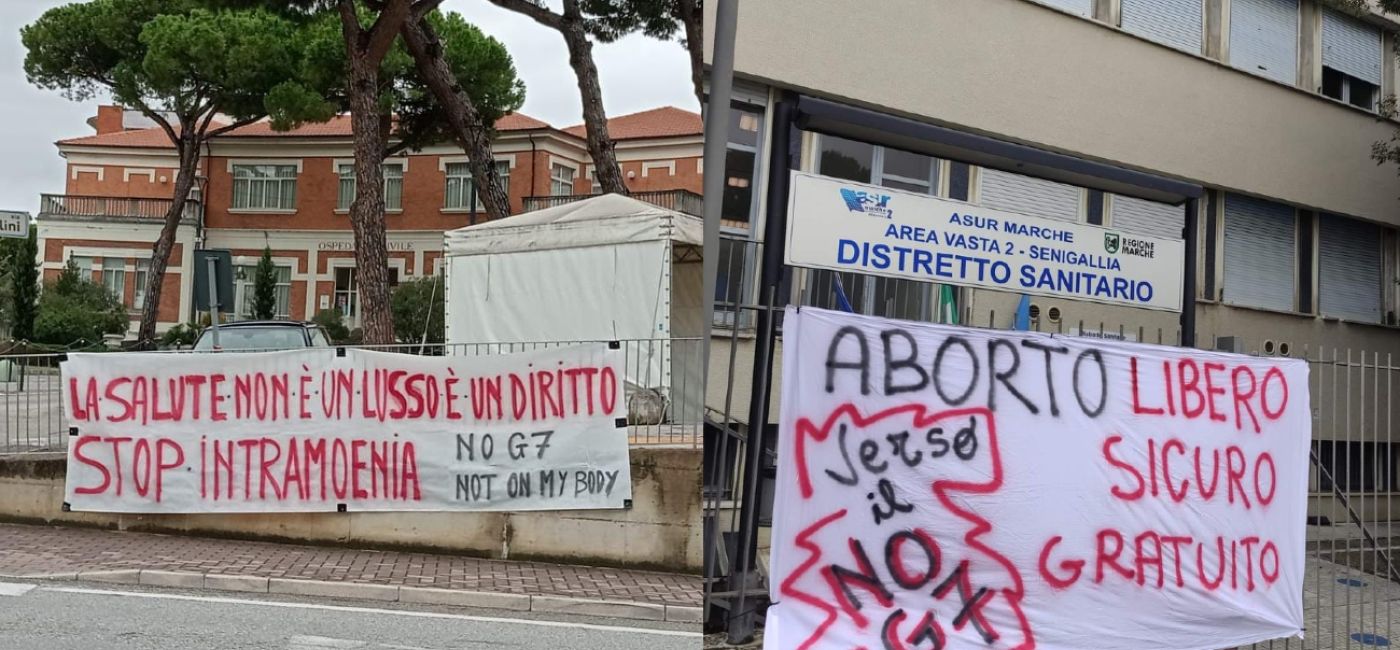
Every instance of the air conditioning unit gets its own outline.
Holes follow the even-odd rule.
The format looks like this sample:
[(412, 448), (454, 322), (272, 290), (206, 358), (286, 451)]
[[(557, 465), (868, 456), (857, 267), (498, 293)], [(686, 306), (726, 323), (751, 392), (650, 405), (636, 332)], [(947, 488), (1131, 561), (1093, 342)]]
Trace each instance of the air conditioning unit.
[(1246, 354), (1246, 344), (1242, 337), (1236, 336), (1222, 336), (1215, 339), (1215, 350), (1218, 351), (1242, 354)]

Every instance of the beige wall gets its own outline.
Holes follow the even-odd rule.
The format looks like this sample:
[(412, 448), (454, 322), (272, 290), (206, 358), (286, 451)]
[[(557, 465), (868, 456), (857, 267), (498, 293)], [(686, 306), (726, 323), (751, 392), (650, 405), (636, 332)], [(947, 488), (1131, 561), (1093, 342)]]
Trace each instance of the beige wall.
[(420, 548), (498, 558), (552, 560), (583, 564), (697, 572), (703, 567), (700, 500), (701, 451), (696, 449), (632, 448), (633, 507), (629, 510), (587, 510), (507, 513), (425, 512), (378, 513), (135, 515), (64, 512), (64, 457), (6, 457), (0, 460), (0, 519), (93, 525), (124, 530), (215, 535), (356, 546)]
[(892, 0), (876, 5), (838, 0), (769, 0), (740, 3), (736, 68), (738, 75), (1126, 166), (1324, 210), (1400, 225), (1394, 169), (1375, 165), (1368, 157), (1372, 142), (1389, 137), (1393, 124), (1378, 123), (1373, 115), (1308, 92), (1243, 73), (1216, 62), (1156, 45), (1103, 24), (1067, 15), (1023, 0)]

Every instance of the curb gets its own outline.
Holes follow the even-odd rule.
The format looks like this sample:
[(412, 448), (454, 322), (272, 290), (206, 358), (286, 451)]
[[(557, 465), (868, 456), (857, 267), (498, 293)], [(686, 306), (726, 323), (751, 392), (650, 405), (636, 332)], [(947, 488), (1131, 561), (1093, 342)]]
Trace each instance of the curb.
[(28, 575), (0, 575), (4, 580), (81, 581), (237, 592), (296, 595), (507, 610), (617, 618), (635, 620), (700, 624), (703, 620), (702, 608), (629, 601), (616, 601), (555, 596), (481, 592), (439, 588), (341, 582), (143, 569), (119, 569)]

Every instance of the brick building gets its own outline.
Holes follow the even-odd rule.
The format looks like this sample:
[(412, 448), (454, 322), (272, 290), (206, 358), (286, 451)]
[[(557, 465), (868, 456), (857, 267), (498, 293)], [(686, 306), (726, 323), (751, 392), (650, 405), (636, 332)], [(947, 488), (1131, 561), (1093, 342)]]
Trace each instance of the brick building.
[[(193, 317), (193, 252), (197, 249), (229, 249), (235, 260), (234, 318), (247, 318), (251, 303), (253, 268), (264, 247), (270, 247), (279, 272), (278, 317), (307, 320), (321, 309), (339, 308), (352, 326), (358, 318), (353, 236), (347, 210), (354, 195), (353, 154), (348, 115), (286, 132), (274, 132), (264, 121), (216, 137), (206, 149), (190, 206), (178, 233), (160, 303), (159, 331)], [(163, 131), (135, 113), (104, 105), (89, 122), (96, 134), (59, 141), (57, 147), (67, 163), (66, 193), (42, 196), (38, 233), (43, 278), (54, 278), (70, 258), (130, 306), (134, 333), (144, 295), (149, 257), (173, 191), (178, 160)], [(389, 158), (385, 163), (389, 265), (393, 281), (433, 275), (441, 269), (442, 232), (484, 220), (462, 150), (454, 145), (439, 145)], [(611, 118), (609, 126), (627, 185), (637, 198), (698, 215), (702, 182), (702, 128), (700, 116), (672, 106)], [(597, 192), (582, 125), (561, 129), (519, 113), (499, 121), (493, 152), (506, 180), (513, 214), (583, 198)]]

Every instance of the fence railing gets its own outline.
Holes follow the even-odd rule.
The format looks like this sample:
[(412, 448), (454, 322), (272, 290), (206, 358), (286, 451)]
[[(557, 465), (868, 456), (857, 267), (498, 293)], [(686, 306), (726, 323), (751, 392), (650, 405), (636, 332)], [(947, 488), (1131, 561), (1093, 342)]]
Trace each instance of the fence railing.
[[(702, 437), (703, 393), (701, 382), (701, 339), (643, 339), (621, 341), (629, 418), (629, 439), (633, 445), (700, 447)], [(59, 366), (67, 357), (66, 353), (0, 355), (0, 455), (65, 451), (68, 439)], [(346, 346), (418, 355), (475, 357), (515, 353), (603, 341), (553, 341), (522, 343), (476, 343), (413, 345)], [(241, 352), (196, 352), (184, 350), (163, 350), (136, 354), (176, 354), (227, 355)]]
[[(664, 190), (662, 191), (646, 191), (629, 193), (632, 198), (666, 209), (696, 216), (703, 216), (703, 196), (686, 190)], [(554, 196), (533, 196), (524, 198), (523, 208), (526, 212), (563, 205), (595, 197), (598, 194), (574, 194)]]
[[(56, 217), (146, 219), (163, 220), (173, 203), (171, 199), (42, 194), (39, 218)], [(191, 220), (197, 219), (202, 206), (198, 200), (190, 199), (185, 203), (182, 219)]]

